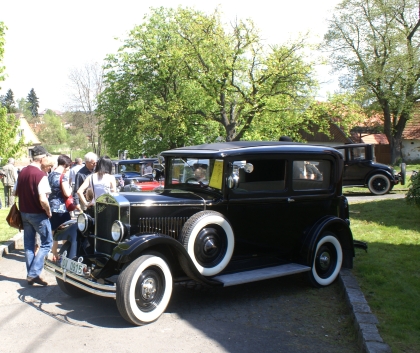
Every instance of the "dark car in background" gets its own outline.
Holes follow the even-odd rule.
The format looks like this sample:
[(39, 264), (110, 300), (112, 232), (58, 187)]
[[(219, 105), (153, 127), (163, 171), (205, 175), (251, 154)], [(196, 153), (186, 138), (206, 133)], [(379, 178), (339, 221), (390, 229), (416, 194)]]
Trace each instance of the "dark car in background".
[[(317, 287), (328, 286), (336, 280), (341, 268), (353, 268), (354, 243), (349, 224), (349, 205), (342, 191), (343, 157), (335, 148), (284, 142), (256, 142), (246, 141), (210, 144), (173, 149), (162, 153), (164, 170), (155, 169), (155, 176), (164, 175), (164, 188), (151, 192), (124, 192), (102, 195), (96, 200), (94, 213), (85, 212), (61, 226), (54, 236), (54, 240), (66, 240), (60, 251), (60, 256), (57, 262), (46, 259), (44, 269), (55, 276), (59, 287), (68, 295), (76, 297), (89, 293), (116, 299), (116, 305), (123, 318), (134, 325), (144, 325), (157, 320), (164, 312), (170, 300), (174, 283), (197, 283), (203, 286), (224, 287), (300, 273), (307, 276), (309, 283)], [(77, 249), (75, 257), (68, 255), (73, 248)]]
[(394, 186), (398, 184), (405, 185), (406, 171), (406, 166), (403, 162), (401, 165), (401, 172), (396, 172), (392, 167), (382, 164), (376, 162), (373, 144), (366, 144), (361, 143), (357, 144), (349, 144), (338, 146), (333, 146), (343, 155), (344, 163), (343, 186), (352, 186), (367, 187), (373, 195), (383, 195), (391, 191)]
[[(121, 160), (113, 161), (114, 175), (117, 181), (117, 187), (119, 191), (123, 191), (125, 187), (129, 191), (142, 191), (140, 184), (146, 182), (159, 186), (159, 183), (155, 183), (152, 173), (153, 168), (158, 161), (158, 158), (142, 158), (140, 159), (133, 159)], [(150, 186), (145, 189), (150, 190)]]

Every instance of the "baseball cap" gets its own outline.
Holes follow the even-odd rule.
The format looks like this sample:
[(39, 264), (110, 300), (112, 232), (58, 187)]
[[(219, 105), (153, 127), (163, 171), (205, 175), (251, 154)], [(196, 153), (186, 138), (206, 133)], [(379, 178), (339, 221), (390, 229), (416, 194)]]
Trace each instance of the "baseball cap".
[(45, 157), (47, 154), (47, 152), (43, 146), (35, 146), (32, 150), (32, 157), (36, 157), (41, 158)]

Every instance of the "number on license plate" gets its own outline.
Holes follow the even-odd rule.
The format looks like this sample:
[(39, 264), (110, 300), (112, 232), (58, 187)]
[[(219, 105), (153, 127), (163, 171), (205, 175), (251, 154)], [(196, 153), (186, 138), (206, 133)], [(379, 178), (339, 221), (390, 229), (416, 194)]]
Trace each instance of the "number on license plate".
[(61, 268), (65, 269), (69, 271), (78, 275), (83, 275), (84, 273), (84, 271), (88, 265), (74, 261), (66, 257), (63, 257), (61, 263)]

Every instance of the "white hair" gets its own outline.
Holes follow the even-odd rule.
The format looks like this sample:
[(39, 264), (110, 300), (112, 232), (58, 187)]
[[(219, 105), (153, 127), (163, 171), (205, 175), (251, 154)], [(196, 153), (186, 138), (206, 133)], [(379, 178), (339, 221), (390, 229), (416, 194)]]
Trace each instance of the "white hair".
[(9, 164), (14, 164), (15, 160), (14, 158), (9, 158), (8, 161)]
[(95, 161), (96, 162), (98, 158), (96, 154), (92, 152), (88, 152), (84, 157), (85, 162)]

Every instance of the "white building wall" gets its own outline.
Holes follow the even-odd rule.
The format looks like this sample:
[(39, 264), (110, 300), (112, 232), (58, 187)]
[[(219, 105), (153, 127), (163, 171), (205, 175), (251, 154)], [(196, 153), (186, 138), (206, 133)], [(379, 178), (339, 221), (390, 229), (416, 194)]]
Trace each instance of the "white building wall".
[(403, 140), (402, 143), (402, 156), (404, 161), (407, 162), (415, 162), (413, 161), (419, 162), (420, 160), (420, 140)]

